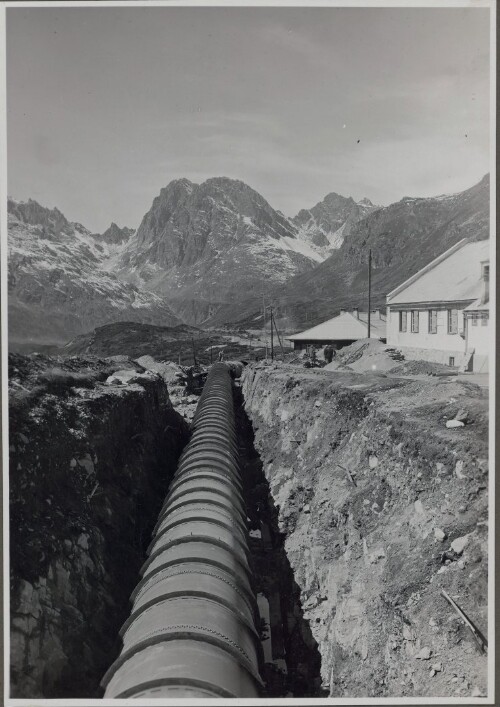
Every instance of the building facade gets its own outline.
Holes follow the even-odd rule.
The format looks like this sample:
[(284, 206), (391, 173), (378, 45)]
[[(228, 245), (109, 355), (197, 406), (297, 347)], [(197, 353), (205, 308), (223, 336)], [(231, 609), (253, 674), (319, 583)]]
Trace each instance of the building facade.
[(489, 241), (471, 242), (464, 239), (437, 258), (387, 295), (387, 343), (402, 351), (407, 357), (438, 362), (464, 370), (487, 371), (489, 342)]

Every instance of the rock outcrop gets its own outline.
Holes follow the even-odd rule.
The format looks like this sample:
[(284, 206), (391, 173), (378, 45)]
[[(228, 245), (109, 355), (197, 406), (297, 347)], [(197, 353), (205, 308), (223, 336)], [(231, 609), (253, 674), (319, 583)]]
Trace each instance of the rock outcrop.
[(344, 241), (350, 234), (355, 224), (376, 209), (381, 208), (372, 204), (370, 200), (365, 198), (357, 202), (351, 197), (345, 197), (333, 192), (326, 196), (323, 200), (310, 209), (302, 209), (292, 221), (299, 227), (299, 237), (307, 242), (325, 259), (341, 246)]
[(221, 177), (210, 179), (199, 185), (184, 179), (173, 181), (160, 192), (121, 256), (113, 261), (115, 272), (123, 279), (146, 287), (166, 297), (176, 313), (186, 322), (198, 324), (214, 317), (237, 318), (239, 303), (268, 290), (274, 284), (285, 282), (293, 275), (310, 269), (322, 259), (307, 243), (297, 237), (297, 227), (279, 212), (274, 210), (262, 196), (241, 181)]
[[(483, 633), (487, 631), (488, 572), (487, 568), (488, 398), (478, 387), (467, 383), (394, 379), (367, 375), (298, 370), (290, 366), (247, 366), (242, 377), (245, 408), (254, 428), (255, 440), (285, 540), (285, 550), (300, 591), (303, 610), (321, 654), (321, 680), (331, 697), (406, 697), (486, 695), (488, 661), (471, 632), (440, 592), (445, 590)], [(466, 403), (472, 424), (458, 430), (446, 430), (442, 420), (452, 416)]]
[(95, 237), (111, 245), (119, 245), (130, 239), (134, 233), (134, 229), (128, 228), (126, 227), (120, 228), (116, 223), (112, 222), (109, 228), (101, 234)]
[(187, 423), (173, 410), (164, 379), (122, 356), (114, 359), (26, 357), (13, 354), (10, 358), (10, 450), (11, 698), (100, 698), (99, 681), (119, 651), (118, 629), (129, 614), (129, 596), (136, 583), (161, 503), (188, 433)]

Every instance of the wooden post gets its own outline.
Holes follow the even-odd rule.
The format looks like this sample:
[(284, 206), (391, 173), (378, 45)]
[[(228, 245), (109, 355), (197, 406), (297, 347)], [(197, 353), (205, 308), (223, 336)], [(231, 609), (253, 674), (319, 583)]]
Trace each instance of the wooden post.
[(194, 337), (192, 337), (192, 343), (193, 359), (193, 363), (195, 367), (197, 365), (196, 360), (196, 354), (194, 341)]

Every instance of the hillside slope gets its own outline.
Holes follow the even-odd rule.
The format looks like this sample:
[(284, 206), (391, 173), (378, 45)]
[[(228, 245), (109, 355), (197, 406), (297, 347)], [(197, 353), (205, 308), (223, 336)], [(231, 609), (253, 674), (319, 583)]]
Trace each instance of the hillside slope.
[[(281, 325), (291, 331), (316, 324), (336, 314), (341, 307), (367, 309), (367, 273), (368, 251), (372, 249), (372, 307), (385, 307), (385, 294), (461, 239), (467, 237), (477, 240), (489, 238), (489, 174), (476, 185), (460, 194), (430, 198), (405, 198), (389, 206), (375, 210), (355, 225), (339, 249), (312, 271), (295, 277), (281, 287), (273, 288), (272, 299), (281, 314)], [(259, 316), (260, 301), (254, 300), (241, 310), (239, 322), (248, 326)]]
[(15, 349), (17, 345), (61, 343), (98, 325), (122, 319), (155, 323), (173, 326), (179, 324), (179, 320), (161, 298), (151, 292), (141, 291), (133, 285), (122, 282), (103, 267), (104, 258), (110, 255), (108, 244), (99, 237), (95, 237), (81, 224), (69, 222), (58, 209), (48, 209), (31, 200), (24, 202), (8, 201), (9, 345)]

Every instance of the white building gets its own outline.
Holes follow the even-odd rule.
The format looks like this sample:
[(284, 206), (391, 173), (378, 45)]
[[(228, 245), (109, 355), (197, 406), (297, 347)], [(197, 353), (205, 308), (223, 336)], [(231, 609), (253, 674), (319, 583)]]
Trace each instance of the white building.
[(400, 349), (407, 357), (444, 363), (451, 366), (457, 366), (464, 370), (487, 372), (490, 330), (489, 323), (489, 240), (473, 242), (464, 239), (438, 257), (387, 295), (387, 343)]
[[(342, 309), (339, 315), (305, 331), (287, 337), (294, 345), (294, 349), (302, 349), (312, 345), (317, 347), (332, 344), (336, 350), (357, 341), (368, 337), (368, 312), (361, 312), (357, 309), (353, 309), (351, 313)], [(379, 310), (375, 310), (371, 313), (370, 322), (370, 338), (375, 338), (386, 342), (386, 317)]]

